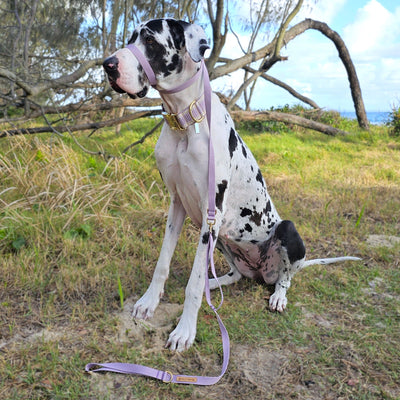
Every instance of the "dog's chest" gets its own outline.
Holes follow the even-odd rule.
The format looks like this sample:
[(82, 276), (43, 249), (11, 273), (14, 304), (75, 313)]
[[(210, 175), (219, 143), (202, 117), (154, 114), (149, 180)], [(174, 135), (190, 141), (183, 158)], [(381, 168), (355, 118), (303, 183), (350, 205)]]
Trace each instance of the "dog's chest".
[(207, 178), (208, 140), (203, 135), (194, 133), (190, 135), (185, 135), (179, 136), (175, 133), (163, 132), (156, 146), (155, 151), (156, 161), (162, 177), (171, 195), (177, 195), (185, 209), (195, 225), (201, 226), (202, 222), (202, 200), (207, 194), (208, 187)]

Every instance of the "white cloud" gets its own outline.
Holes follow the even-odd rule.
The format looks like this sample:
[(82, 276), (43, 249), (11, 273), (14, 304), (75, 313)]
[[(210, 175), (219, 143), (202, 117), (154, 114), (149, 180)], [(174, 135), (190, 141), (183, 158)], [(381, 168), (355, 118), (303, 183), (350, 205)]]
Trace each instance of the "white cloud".
[(398, 91), (400, 91), (400, 59), (387, 58), (382, 60), (381, 64), (380, 73), (380, 78), (385, 81), (387, 85), (393, 88), (398, 88)]
[(395, 13), (391, 13), (376, 0), (370, 0), (365, 6), (357, 11), (355, 21), (347, 26), (343, 30), (343, 38), (349, 49), (351, 54), (364, 59), (370, 59), (375, 58), (378, 54), (382, 56), (387, 53), (393, 51), (393, 45), (397, 35), (400, 33), (400, 6)]
[(329, 1), (323, 0), (325, 1), (320, 1), (316, 4), (314, 4), (314, 1), (308, 1), (303, 7), (296, 19), (297, 22), (306, 18), (310, 18), (327, 23), (328, 25), (332, 22), (334, 18), (344, 6), (348, 0), (333, 0)]

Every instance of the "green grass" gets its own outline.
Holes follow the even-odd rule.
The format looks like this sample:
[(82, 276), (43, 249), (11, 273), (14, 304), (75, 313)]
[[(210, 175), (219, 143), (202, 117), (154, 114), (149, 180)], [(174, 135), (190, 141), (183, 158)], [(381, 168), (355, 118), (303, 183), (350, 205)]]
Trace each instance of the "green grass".
[[(133, 362), (190, 374), (218, 374), (221, 354), (219, 331), (212, 312), (203, 304), (199, 317), (195, 346), (183, 355), (172, 354), (161, 347), (170, 329), (147, 328), (137, 337), (134, 323), (127, 328), (126, 339), (121, 339), (121, 316), (129, 311), (128, 302), (143, 293), (150, 281), (162, 241), (168, 206), (168, 197), (159, 176), (152, 153), (158, 133), (123, 156), (119, 152), (152, 128), (155, 122), (150, 119), (126, 124), (118, 138), (110, 128), (88, 138), (83, 132), (78, 139), (86, 148), (103, 151), (117, 157), (108, 159), (83, 153), (70, 138), (54, 138), (49, 135), (3, 139), (0, 144), (0, 397), (6, 399), (114, 399), (131, 398), (152, 399), (223, 398), (286, 399), (293, 398), (400, 399), (398, 386), (400, 366), (400, 248), (370, 248), (365, 241), (370, 234), (400, 235), (400, 141), (385, 127), (372, 127), (371, 132), (360, 131), (351, 120), (337, 121), (352, 134), (345, 137), (330, 137), (306, 130), (293, 128), (266, 132), (239, 126), (240, 133), (257, 158), (275, 204), (282, 218), (293, 220), (305, 242), (309, 258), (345, 255), (361, 256), (363, 261), (336, 265), (310, 267), (296, 276), (288, 293), (288, 309), (281, 315), (269, 313), (267, 301), (273, 289), (245, 280), (224, 289), (225, 302), (220, 313), (231, 336), (232, 357), (228, 372), (219, 385), (212, 388), (167, 385), (144, 378), (108, 375), (90, 376), (83, 372), (85, 363), (113, 361)], [(166, 306), (182, 302), (199, 235), (188, 220), (174, 256), (170, 275), (162, 301)], [(252, 379), (244, 372), (245, 360), (237, 357), (239, 345), (253, 352), (280, 353), (286, 358), (273, 382), (266, 365), (258, 367), (262, 382)], [(216, 254), (218, 270), (227, 270), (221, 256)], [(176, 323), (176, 318), (167, 316), (170, 323)]]

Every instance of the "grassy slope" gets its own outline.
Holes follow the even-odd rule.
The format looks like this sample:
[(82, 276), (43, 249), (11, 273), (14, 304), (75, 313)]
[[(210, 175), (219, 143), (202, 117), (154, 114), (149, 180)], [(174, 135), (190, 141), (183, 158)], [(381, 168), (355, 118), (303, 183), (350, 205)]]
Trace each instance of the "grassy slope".
[[(150, 329), (140, 341), (132, 336), (128, 341), (114, 340), (120, 325), (117, 315), (121, 307), (121, 289), (125, 300), (143, 293), (150, 280), (162, 239), (168, 202), (152, 156), (156, 136), (123, 157), (107, 161), (81, 153), (69, 138), (61, 140), (46, 136), (14, 138), (0, 141), (0, 397), (9, 399), (196, 398), (256, 398), (337, 398), (350, 399), (397, 398), (400, 366), (400, 297), (399, 248), (370, 248), (365, 241), (370, 234), (400, 235), (400, 142), (388, 136), (384, 128), (374, 127), (371, 133), (360, 132), (351, 123), (344, 121), (342, 127), (353, 132), (348, 138), (334, 138), (303, 130), (258, 134), (240, 131), (259, 162), (273, 199), (282, 217), (294, 221), (306, 244), (309, 258), (354, 254), (363, 258), (362, 262), (323, 267), (312, 267), (296, 276), (288, 295), (289, 308), (282, 316), (267, 312), (267, 302), (272, 290), (245, 280), (224, 290), (226, 299), (221, 314), (231, 335), (232, 357), (229, 372), (217, 388), (174, 387), (135, 377), (91, 377), (82, 373), (85, 362), (120, 361), (142, 363), (183, 373), (218, 373), (218, 356), (221, 351), (218, 330), (206, 306), (201, 311), (196, 346), (184, 355), (172, 355), (154, 342), (154, 333)], [(188, 222), (174, 257), (164, 299), (165, 304), (182, 302), (198, 235)], [(113, 155), (151, 128), (153, 120), (125, 126), (123, 134), (117, 139), (110, 130), (95, 139), (79, 138), (86, 147), (104, 149)], [(267, 383), (260, 384), (243, 371), (243, 360), (238, 356), (243, 349), (285, 356), (273, 381), (261, 367), (256, 376)], [(226, 267), (217, 255), (219, 269)]]

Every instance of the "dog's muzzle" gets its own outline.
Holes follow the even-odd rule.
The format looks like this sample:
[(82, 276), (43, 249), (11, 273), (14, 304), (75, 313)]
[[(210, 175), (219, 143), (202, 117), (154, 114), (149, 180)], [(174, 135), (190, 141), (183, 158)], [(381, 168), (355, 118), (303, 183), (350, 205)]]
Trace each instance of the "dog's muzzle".
[(148, 91), (148, 87), (146, 85), (140, 92), (133, 94), (129, 93), (119, 87), (116, 80), (120, 77), (120, 72), (119, 74), (118, 67), (119, 62), (118, 57), (112, 56), (108, 58), (103, 62), (103, 68), (107, 74), (109, 83), (113, 90), (119, 93), (127, 93), (129, 97), (134, 99), (137, 97), (141, 98), (145, 97)]

